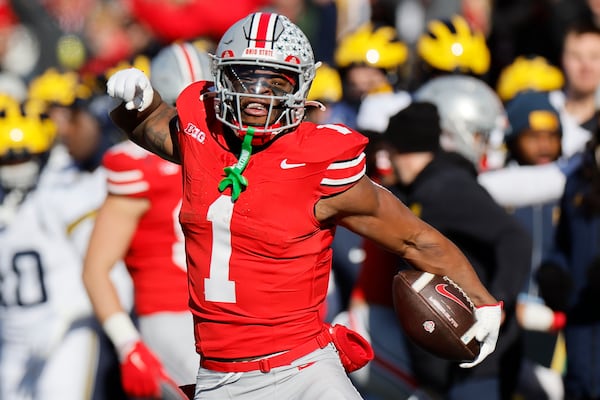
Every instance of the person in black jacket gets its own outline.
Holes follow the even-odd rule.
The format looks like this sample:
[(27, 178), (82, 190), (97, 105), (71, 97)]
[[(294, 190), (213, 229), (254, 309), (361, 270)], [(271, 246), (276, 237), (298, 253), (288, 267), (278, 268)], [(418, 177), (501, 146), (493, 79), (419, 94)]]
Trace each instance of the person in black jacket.
[(425, 385), (431, 381), (441, 393), (447, 392), (448, 397), (458, 399), (509, 398), (516, 379), (521, 357), (519, 340), (520, 334), (514, 315), (517, 296), (528, 275), (532, 241), (526, 231), (496, 203), (483, 187), (478, 184), (475, 166), (460, 155), (439, 150), (439, 119), (435, 105), (424, 102), (415, 102), (391, 118), (385, 137), (392, 146), (392, 162), (399, 178), (399, 190), (404, 194), (406, 203), (418, 216), (444, 233), (459, 246), (472, 262), (482, 280), (490, 289), (493, 294), (504, 301), (505, 318), (499, 339), (497, 352), (492, 357), (470, 371), (460, 369), (453, 363), (439, 359), (412, 345), (415, 354), (413, 370)]
[[(439, 138), (441, 129), (437, 107), (429, 102), (414, 102), (391, 118), (383, 137), (388, 143), (392, 163), (399, 183), (390, 189), (407, 204), (416, 215), (446, 234), (470, 259), (480, 278), (497, 298), (504, 301), (505, 316), (496, 352), (479, 365), (469, 370), (459, 368), (459, 364), (438, 358), (397, 335), (391, 336), (387, 332), (397, 330), (392, 312), (386, 313), (388, 320), (382, 321), (381, 307), (394, 307), (389, 302), (390, 297), (382, 289), (383, 281), (379, 284), (373, 282), (395, 273), (401, 263), (398, 258), (369, 243), (365, 243), (366, 257), (351, 301), (349, 321), (362, 321), (375, 350), (375, 359), (369, 367), (374, 375), (382, 368), (377, 363), (379, 357), (398, 364), (396, 370), (404, 371), (403, 375), (412, 374), (415, 386), (432, 398), (464, 400), (474, 399), (509, 399), (517, 380), (522, 354), (520, 347), (520, 331), (515, 318), (515, 307), (517, 296), (530, 272), (531, 238), (517, 221), (495, 202), (485, 189), (477, 183), (475, 165), (459, 154), (441, 151)], [(373, 386), (373, 377), (353, 376), (368, 388)], [(390, 349), (403, 347), (404, 355), (400, 350), (397, 357), (390, 361)], [(377, 390), (381, 398), (394, 398)], [(384, 349), (389, 352), (378, 353), (378, 349)]]

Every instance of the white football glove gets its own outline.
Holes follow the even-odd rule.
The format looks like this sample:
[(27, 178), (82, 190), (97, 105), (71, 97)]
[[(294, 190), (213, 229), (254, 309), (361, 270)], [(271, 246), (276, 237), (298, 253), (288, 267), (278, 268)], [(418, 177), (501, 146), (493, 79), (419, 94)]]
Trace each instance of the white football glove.
[(494, 305), (488, 305), (475, 308), (476, 326), (475, 339), (482, 343), (481, 344), (479, 355), (477, 357), (474, 361), (466, 363), (462, 363), (458, 366), (462, 368), (470, 368), (479, 364), (490, 354), (495, 350), (496, 344), (498, 338), (500, 326), (502, 318), (502, 312), (503, 302), (500, 302)]
[(107, 94), (112, 97), (123, 100), (127, 109), (130, 110), (136, 109), (141, 112), (145, 110), (152, 102), (154, 91), (148, 78), (142, 71), (136, 68), (130, 68), (118, 71), (111, 76), (107, 83)]

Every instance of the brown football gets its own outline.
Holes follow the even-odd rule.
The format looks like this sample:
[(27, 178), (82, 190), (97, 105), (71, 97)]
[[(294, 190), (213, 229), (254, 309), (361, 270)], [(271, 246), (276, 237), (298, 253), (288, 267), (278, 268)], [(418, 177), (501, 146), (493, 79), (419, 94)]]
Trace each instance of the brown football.
[(393, 285), (393, 295), (395, 311), (403, 329), (409, 338), (418, 345), (429, 352), (441, 358), (458, 361), (473, 361), (479, 353), (480, 343), (475, 339), (473, 327), (475, 322), (474, 307), (473, 303), (459, 286), (447, 277), (420, 271), (409, 269), (400, 271), (394, 278)]

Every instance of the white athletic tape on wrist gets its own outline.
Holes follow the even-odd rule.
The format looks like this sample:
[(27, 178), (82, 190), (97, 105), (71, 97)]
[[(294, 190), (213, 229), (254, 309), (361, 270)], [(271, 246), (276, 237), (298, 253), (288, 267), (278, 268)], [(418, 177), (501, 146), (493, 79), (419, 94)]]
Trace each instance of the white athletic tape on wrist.
[(129, 347), (140, 338), (140, 335), (129, 316), (123, 312), (118, 312), (106, 319), (102, 326), (104, 331), (107, 335), (119, 353), (119, 358), (124, 359), (127, 354)]

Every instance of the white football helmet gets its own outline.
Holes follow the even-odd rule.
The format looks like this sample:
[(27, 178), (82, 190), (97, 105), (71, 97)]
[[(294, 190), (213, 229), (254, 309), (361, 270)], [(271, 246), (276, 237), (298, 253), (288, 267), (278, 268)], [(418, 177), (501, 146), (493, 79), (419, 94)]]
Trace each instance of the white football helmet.
[[(243, 103), (250, 98), (257, 100), (254, 105), (258, 103), (267, 110), (266, 123), (255, 126), (254, 142), (264, 143), (283, 131), (298, 126), (304, 117), (306, 100), (316, 69), (313, 51), (308, 39), (302, 31), (286, 17), (278, 14), (256, 12), (231, 25), (218, 44), (213, 60), (213, 72), (215, 76), (215, 89), (217, 97), (215, 105), (217, 118), (222, 122), (233, 129), (238, 136), (243, 137), (250, 126), (242, 117)], [(284, 90), (268, 82), (264, 77), (274, 73), (284, 77), (291, 83), (292, 90)]]
[(207, 52), (200, 49), (192, 43), (188, 42), (178, 42), (169, 45), (161, 49), (156, 56), (152, 57), (150, 68), (150, 79), (153, 88), (157, 90), (165, 101), (170, 104), (174, 104), (178, 96), (183, 89), (194, 82), (204, 80), (212, 80), (211, 67), (211, 60)]
[[(482, 80), (464, 75), (446, 75), (431, 79), (424, 84), (415, 92), (414, 97), (415, 101), (426, 101), (436, 105), (440, 116), (440, 123), (442, 130), (441, 145), (445, 150), (457, 152), (474, 163), (478, 168), (482, 168), (483, 156), (489, 156), (490, 150), (496, 158), (495, 150), (491, 151), (489, 147), (495, 147), (501, 145), (504, 130), (507, 125), (507, 119), (504, 107), (500, 99), (493, 89)], [(493, 167), (497, 167), (504, 160), (493, 160)]]

